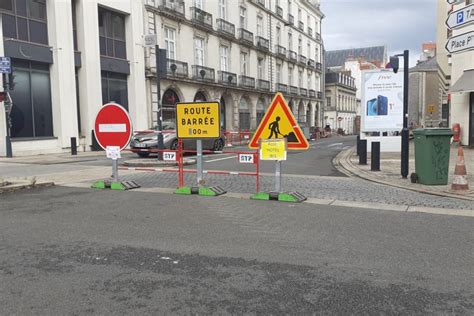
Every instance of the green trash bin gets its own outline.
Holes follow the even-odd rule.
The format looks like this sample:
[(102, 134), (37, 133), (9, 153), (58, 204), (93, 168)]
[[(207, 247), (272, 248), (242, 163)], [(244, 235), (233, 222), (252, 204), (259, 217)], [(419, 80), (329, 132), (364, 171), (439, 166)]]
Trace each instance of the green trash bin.
[(454, 133), (448, 128), (426, 128), (422, 129), (415, 129), (413, 132), (415, 140), (415, 167), (418, 183), (429, 185), (446, 185), (448, 181), (448, 177), (450, 154), (450, 139)]

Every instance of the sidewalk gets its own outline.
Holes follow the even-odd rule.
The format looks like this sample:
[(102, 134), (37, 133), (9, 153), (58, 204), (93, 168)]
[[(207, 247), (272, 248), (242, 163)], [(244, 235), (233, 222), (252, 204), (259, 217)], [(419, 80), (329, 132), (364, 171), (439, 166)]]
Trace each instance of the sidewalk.
[(368, 180), (384, 184), (419, 192), (443, 196), (472, 200), (474, 201), (474, 149), (470, 148), (464, 147), (464, 153), (470, 191), (463, 193), (451, 190), (451, 185), (454, 175), (454, 170), (457, 159), (458, 145), (451, 145), (450, 160), (448, 178), (448, 185), (426, 185), (410, 182), (410, 174), (415, 171), (414, 146), (413, 140), (410, 144), (409, 173), (408, 179), (403, 179), (400, 174), (400, 153), (381, 153), (380, 167), (381, 171), (370, 171), (370, 153), (368, 153), (368, 165), (359, 165), (359, 158), (356, 154), (356, 146), (340, 153), (334, 160), (334, 165), (343, 172), (350, 175), (354, 175)]

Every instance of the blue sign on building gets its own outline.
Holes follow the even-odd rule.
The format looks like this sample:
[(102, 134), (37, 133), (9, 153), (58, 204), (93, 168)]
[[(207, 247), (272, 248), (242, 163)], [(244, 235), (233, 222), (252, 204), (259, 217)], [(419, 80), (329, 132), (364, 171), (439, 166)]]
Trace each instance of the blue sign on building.
[(464, 22), (464, 12), (462, 11), (458, 13), (457, 16), (457, 24), (460, 24)]
[(0, 57), (0, 73), (11, 73), (11, 61), (10, 57)]

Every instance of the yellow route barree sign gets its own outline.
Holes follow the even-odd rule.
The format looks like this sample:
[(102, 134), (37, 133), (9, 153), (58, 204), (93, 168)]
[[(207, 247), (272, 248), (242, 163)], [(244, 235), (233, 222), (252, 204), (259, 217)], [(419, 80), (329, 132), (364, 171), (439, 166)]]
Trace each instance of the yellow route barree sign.
[(208, 138), (216, 138), (220, 136), (220, 120), (219, 116), (220, 112), (220, 107), (218, 102), (194, 102), (190, 103), (178, 103), (176, 106), (176, 122), (177, 138), (191, 138), (195, 139)]
[(282, 139), (260, 139), (260, 160), (272, 160), (276, 161), (281, 160), (287, 160), (287, 142), (284, 138)]

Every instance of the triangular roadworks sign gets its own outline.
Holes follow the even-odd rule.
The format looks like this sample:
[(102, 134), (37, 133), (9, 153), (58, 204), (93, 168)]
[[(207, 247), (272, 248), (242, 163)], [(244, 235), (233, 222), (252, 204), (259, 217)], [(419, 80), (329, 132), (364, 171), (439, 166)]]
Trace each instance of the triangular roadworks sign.
[(309, 144), (306, 138), (303, 134), (283, 96), (281, 93), (276, 93), (272, 102), (261, 122), (253, 136), (249, 145), (249, 148), (254, 149), (259, 149), (259, 139), (266, 139), (287, 138), (287, 146), (289, 150), (306, 150), (309, 148)]

